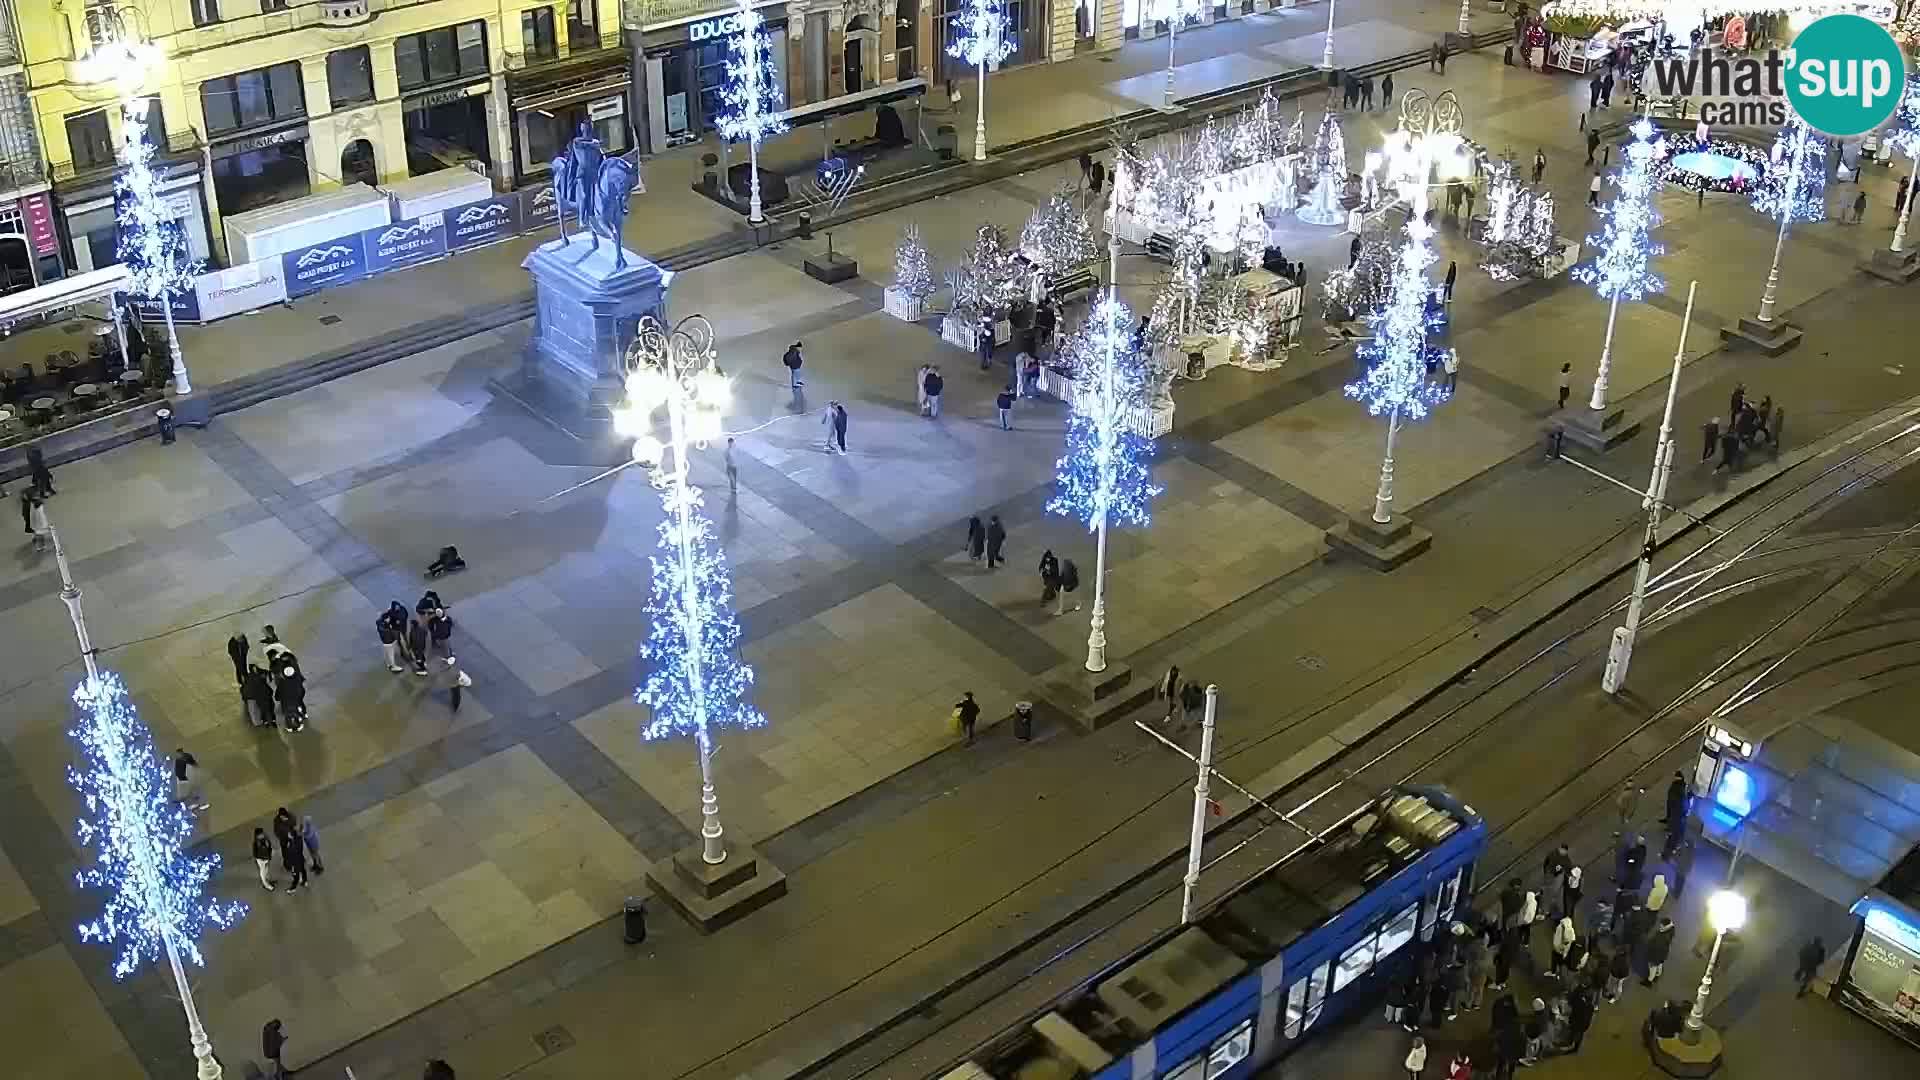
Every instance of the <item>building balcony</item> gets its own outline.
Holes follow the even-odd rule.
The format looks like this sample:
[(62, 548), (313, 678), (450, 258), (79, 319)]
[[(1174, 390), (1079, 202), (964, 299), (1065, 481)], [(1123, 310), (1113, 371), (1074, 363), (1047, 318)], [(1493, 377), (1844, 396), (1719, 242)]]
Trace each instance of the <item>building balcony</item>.
[(0, 196), (12, 197), (17, 193), (25, 190), (42, 188), (49, 183), (48, 168), (44, 162), (38, 160), (0, 161)]
[(622, 35), (618, 31), (600, 36), (570, 39), (565, 45), (543, 50), (504, 51), (504, 70), (515, 72), (547, 69), (572, 64), (584, 65), (594, 60), (602, 60), (625, 51)]

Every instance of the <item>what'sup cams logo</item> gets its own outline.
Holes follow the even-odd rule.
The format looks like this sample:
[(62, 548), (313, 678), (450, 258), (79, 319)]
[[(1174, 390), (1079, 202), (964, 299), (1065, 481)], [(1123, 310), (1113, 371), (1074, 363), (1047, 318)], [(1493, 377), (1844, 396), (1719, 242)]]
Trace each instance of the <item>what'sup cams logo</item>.
[(1789, 109), (1814, 130), (1833, 137), (1854, 137), (1877, 129), (1894, 115), (1906, 80), (1905, 62), (1899, 45), (1884, 27), (1857, 14), (1836, 14), (1819, 18), (1802, 30), (1788, 50), (1771, 49), (1762, 55), (1734, 57), (1705, 51), (1691, 56), (1655, 58), (1650, 65), (1657, 96), (1696, 99), (1701, 120), (1709, 125), (1776, 126), (1786, 124)]

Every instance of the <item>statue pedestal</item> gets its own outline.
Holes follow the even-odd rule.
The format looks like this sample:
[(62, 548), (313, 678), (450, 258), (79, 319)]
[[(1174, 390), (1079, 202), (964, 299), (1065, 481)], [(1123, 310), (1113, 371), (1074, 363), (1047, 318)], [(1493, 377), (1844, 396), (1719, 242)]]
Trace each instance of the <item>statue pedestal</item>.
[(636, 334), (639, 319), (651, 315), (665, 325), (666, 294), (672, 274), (631, 251), (624, 253), (625, 266), (614, 269), (615, 245), (602, 237), (596, 251), (589, 236), (577, 233), (567, 239), (551, 241), (535, 249), (522, 264), (534, 279), (537, 301), (534, 333), (527, 349), (526, 375), (540, 384), (543, 398), (565, 403), (582, 412), (603, 415), (624, 396), (624, 353)]

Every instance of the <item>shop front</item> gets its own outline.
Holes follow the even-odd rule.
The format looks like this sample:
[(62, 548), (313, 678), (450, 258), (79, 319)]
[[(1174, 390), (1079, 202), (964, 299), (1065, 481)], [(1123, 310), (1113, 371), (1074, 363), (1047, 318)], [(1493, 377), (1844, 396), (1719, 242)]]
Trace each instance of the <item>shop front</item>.
[[(713, 128), (722, 108), (721, 96), (726, 86), (730, 40), (737, 30), (738, 16), (727, 11), (691, 16), (660, 24), (651, 24), (641, 33), (643, 84), (637, 96), (644, 105), (644, 115), (635, 118), (634, 127), (647, 135), (646, 148), (653, 152), (698, 140)], [(768, 43), (773, 86), (787, 87), (787, 14), (784, 2), (760, 6)]]
[[(1050, 32), (1047, 24), (1049, 13), (1048, 0), (1005, 0), (1004, 6), (1008, 22), (1007, 40), (1015, 49), (995, 71), (1047, 59)], [(936, 36), (939, 43), (939, 75), (941, 79), (958, 81), (976, 76), (975, 68), (948, 52), (955, 42), (959, 29), (965, 22), (970, 0), (936, 0)]]
[(1920, 901), (1920, 851), (1909, 855), (1881, 885), (1854, 904), (1855, 932), (1831, 996), (1910, 1043), (1920, 1046), (1920, 913), (1908, 901)]
[(552, 159), (563, 153), (569, 141), (587, 124), (609, 154), (624, 154), (635, 145), (628, 106), (630, 83), (629, 61), (625, 49), (608, 49), (596, 55), (592, 63), (509, 74), (507, 85), (515, 155), (514, 179), (516, 187), (539, 181), (550, 175)]
[[(68, 264), (76, 273), (97, 270), (118, 264), (118, 225), (112, 173), (55, 185), (54, 192), (71, 246)], [(155, 163), (159, 193), (170, 217), (180, 228), (189, 257), (196, 260), (210, 259), (209, 226), (197, 153)], [(38, 252), (47, 245), (46, 228), (37, 224), (40, 211), (36, 206), (27, 214), (28, 234)], [(42, 268), (49, 263), (42, 257)]]
[(490, 79), (482, 78), (462, 85), (443, 87), (402, 97), (402, 122), (409, 174), (415, 176), (476, 162), (484, 173), (491, 163), (487, 106)]
[(306, 196), (311, 190), (312, 171), (308, 161), (308, 124), (302, 121), (263, 131), (249, 131), (211, 143), (212, 173), (218, 209), (223, 217)]

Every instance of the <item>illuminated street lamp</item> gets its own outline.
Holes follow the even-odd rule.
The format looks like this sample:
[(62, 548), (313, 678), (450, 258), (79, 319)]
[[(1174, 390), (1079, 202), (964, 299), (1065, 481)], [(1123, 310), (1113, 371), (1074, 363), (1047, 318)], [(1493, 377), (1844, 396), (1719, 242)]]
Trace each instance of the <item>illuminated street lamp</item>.
[(1715, 932), (1714, 943), (1696, 993), (1692, 1008), (1686, 1020), (1682, 1038), (1689, 1044), (1697, 1044), (1701, 1038), (1707, 1001), (1711, 991), (1714, 971), (1726, 936), (1741, 929), (1747, 919), (1748, 907), (1746, 898), (1740, 894), (1729, 890), (1720, 890), (1708, 899), (1709, 923)]

